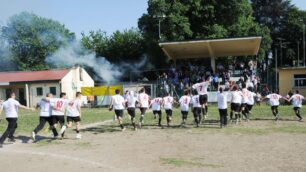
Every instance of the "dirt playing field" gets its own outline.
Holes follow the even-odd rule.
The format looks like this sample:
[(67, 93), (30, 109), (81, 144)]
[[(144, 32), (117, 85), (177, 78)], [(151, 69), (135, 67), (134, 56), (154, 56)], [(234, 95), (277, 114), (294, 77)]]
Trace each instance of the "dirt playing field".
[(219, 130), (217, 122), (212, 120), (207, 122), (200, 128), (194, 128), (191, 124), (186, 128), (175, 127), (162, 129), (154, 126), (146, 126), (141, 130), (133, 131), (130, 126), (125, 132), (121, 132), (116, 124), (112, 121), (100, 124), (89, 125), (82, 131), (83, 137), (81, 140), (74, 140), (75, 133), (68, 131), (67, 138), (60, 140), (49, 139), (50, 133), (42, 133), (37, 143), (33, 143), (28, 136), (19, 136), (18, 143), (4, 145), (4, 148), (0, 149), (0, 159), (1, 171), (26, 171), (31, 172), (35, 171), (54, 172), (55, 170), (66, 171), (128, 171), (132, 172), (139, 171), (173, 171), (177, 172), (184, 171), (256, 171), (306, 171), (306, 123), (287, 120), (275, 122), (276, 121), (265, 119), (267, 120), (255, 120), (237, 125), (231, 125), (227, 128)]

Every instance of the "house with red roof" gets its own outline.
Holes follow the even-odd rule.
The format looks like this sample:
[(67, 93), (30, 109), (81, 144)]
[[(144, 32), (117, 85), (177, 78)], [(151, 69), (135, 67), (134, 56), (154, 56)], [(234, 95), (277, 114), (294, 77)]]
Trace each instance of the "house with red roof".
[(67, 98), (71, 99), (75, 98), (75, 92), (80, 91), (82, 87), (94, 87), (94, 81), (88, 73), (82, 68), (77, 66), (69, 69), (59, 69), (39, 71), (22, 71), (4, 72), (0, 72), (0, 99), (6, 99), (8, 93), (12, 92), (12, 91), (16, 93), (16, 96), (20, 103), (27, 106), (35, 107), (41, 98), (45, 97), (47, 93), (53, 93), (54, 97), (59, 97), (60, 92), (64, 92), (67, 94)]

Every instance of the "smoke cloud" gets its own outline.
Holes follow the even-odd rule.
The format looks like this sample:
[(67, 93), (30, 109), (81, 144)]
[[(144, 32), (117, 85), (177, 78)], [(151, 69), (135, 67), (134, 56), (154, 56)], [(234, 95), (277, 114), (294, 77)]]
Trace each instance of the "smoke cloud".
[(46, 63), (52, 66), (59, 67), (57, 68), (64, 67), (71, 67), (75, 65), (81, 65), (86, 66), (92, 68), (95, 73), (107, 83), (110, 84), (118, 82), (122, 76), (128, 72), (135, 74), (139, 73), (142, 68), (147, 67), (153, 67), (148, 61), (146, 57), (144, 57), (137, 63), (125, 63), (123, 62), (119, 64), (113, 64), (109, 62), (106, 58), (102, 57), (96, 57), (96, 54), (84, 49), (79, 42), (76, 41), (74, 42), (62, 47), (57, 51), (51, 55), (46, 58)]

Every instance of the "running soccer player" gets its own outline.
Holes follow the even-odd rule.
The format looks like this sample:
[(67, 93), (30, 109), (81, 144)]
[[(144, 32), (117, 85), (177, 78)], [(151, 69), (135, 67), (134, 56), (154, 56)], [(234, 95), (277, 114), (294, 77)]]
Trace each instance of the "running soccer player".
[(132, 124), (134, 128), (134, 130), (138, 130), (137, 129), (135, 121), (135, 109), (137, 101), (137, 98), (134, 92), (132, 91), (128, 91), (126, 95), (127, 109), (128, 114), (130, 115)]
[(194, 118), (196, 125), (196, 127), (200, 127), (199, 126), (201, 119), (201, 107), (202, 107), (200, 103), (199, 96), (196, 90), (194, 90), (194, 94), (191, 99), (193, 110)]
[(143, 87), (139, 92), (141, 93), (138, 96), (138, 102), (140, 106), (141, 116), (140, 115), (139, 128), (143, 127), (142, 126), (144, 121), (144, 117), (147, 109), (149, 106), (149, 100), (150, 100), (149, 96), (145, 93), (145, 89)]
[(173, 97), (172, 97), (169, 92), (167, 96), (163, 98), (163, 106), (165, 110), (167, 117), (167, 127), (170, 127), (170, 125), (172, 118), (172, 109), (174, 101)]
[(113, 108), (114, 109), (117, 119), (122, 131), (125, 131), (125, 127), (123, 125), (123, 118), (125, 106), (125, 102), (124, 98), (120, 95), (120, 90), (118, 89), (116, 89), (115, 92), (116, 95), (112, 96), (111, 102), (109, 108), (110, 112)]
[[(54, 126), (52, 127), (56, 128), (57, 123), (59, 123), (61, 128), (61, 130), (66, 127), (65, 124), (65, 114), (68, 103), (68, 100), (66, 98), (66, 93), (62, 92), (61, 94), (60, 92), (60, 98), (54, 98), (50, 99), (50, 101), (52, 108), (52, 115), (51, 115), (53, 124)], [(64, 132), (60, 134), (63, 139), (64, 136)], [(57, 137), (56, 135), (55, 137)]]
[(74, 121), (75, 124), (76, 122), (76, 139), (81, 139), (80, 128), (81, 117), (81, 113), (82, 99), (81, 101), (82, 96), (81, 92), (76, 92), (76, 99), (74, 100), (69, 101), (68, 103), (66, 117), (67, 115), (67, 125), (63, 126), (60, 132), (60, 134), (64, 133), (66, 129), (67, 128), (71, 128)]
[(186, 123), (187, 118), (189, 109), (189, 106), (191, 99), (189, 95), (189, 91), (187, 89), (186, 91), (185, 89), (184, 94), (179, 100), (180, 107), (182, 116), (182, 121), (181, 126), (184, 127)]
[(247, 97), (248, 99), (246, 107), (248, 107), (245, 109), (247, 109), (246, 113), (247, 117), (247, 121), (249, 120), (250, 116), (251, 113), (252, 115), (252, 110), (253, 106), (255, 103), (255, 98), (257, 94), (251, 91), (253, 90), (250, 88), (249, 89)]
[(222, 128), (227, 126), (227, 114), (228, 116), (227, 111), (227, 92), (224, 92), (223, 88), (221, 87), (219, 87), (219, 91), (217, 95), (218, 108), (220, 116), (220, 127)]
[(153, 116), (154, 114), (154, 119), (156, 119), (156, 113), (158, 116), (158, 126), (161, 127), (163, 126), (161, 125), (162, 115), (161, 106), (163, 102), (162, 103), (163, 99), (159, 96), (157, 97), (152, 100), (151, 101), (149, 106), (151, 107), (152, 105)]
[(300, 113), (300, 108), (302, 107), (302, 103), (305, 98), (303, 98), (305, 97), (299, 94), (299, 90), (296, 90), (295, 94), (292, 96), (291, 97), (288, 101), (290, 102), (292, 100), (293, 109), (296, 115), (299, 119), (298, 121), (302, 121), (302, 117)]
[(29, 110), (36, 110), (33, 108), (29, 108), (20, 104), (16, 99), (16, 94), (13, 92), (11, 92), (8, 97), (10, 98), (8, 99), (2, 103), (2, 106), (0, 110), (1, 113), (3, 108), (4, 109), (6, 117), (7, 122), (8, 120), (8, 125), (6, 130), (2, 135), (0, 139), (0, 148), (4, 147), (3, 146), (3, 144), (7, 137), (9, 138), (9, 142), (15, 142), (14, 135), (15, 131), (17, 127), (18, 113), (18, 108), (21, 108)]
[(241, 111), (246, 120), (248, 119), (247, 113), (248, 111), (247, 107), (248, 97), (248, 93), (249, 91), (247, 90), (246, 83), (242, 83), (242, 88), (241, 93), (242, 97), (241, 102)]
[(51, 99), (53, 97), (52, 93), (48, 93), (46, 96), (46, 98), (43, 98), (39, 103), (40, 112), (39, 123), (35, 129), (33, 130), (32, 134), (31, 138), (32, 136), (33, 141), (36, 141), (36, 134), (43, 129), (46, 123), (47, 122), (48, 122), (51, 129), (55, 138), (56, 136), (57, 138), (58, 134), (55, 128), (54, 127), (53, 122), (51, 116), (52, 108), (50, 102), (45, 99)]
[(234, 114), (235, 116), (236, 124), (241, 121), (241, 117), (240, 113), (241, 107), (242, 95), (241, 91), (238, 90), (238, 86), (236, 85), (232, 87), (234, 88), (232, 90), (231, 107), (231, 115), (230, 117), (231, 121), (233, 120), (232, 115)]
[(199, 95), (200, 101), (200, 103), (202, 107), (202, 113), (205, 119), (207, 117), (208, 111), (208, 103), (207, 105), (208, 99), (208, 94), (207, 89), (210, 84), (210, 76), (207, 76), (205, 80), (203, 82), (197, 83), (192, 86), (193, 89), (196, 89)]
[(279, 118), (278, 110), (278, 106), (280, 105), (279, 99), (283, 98), (284, 99), (283, 97), (275, 92), (275, 90), (272, 90), (272, 93), (266, 96), (264, 99), (269, 99), (269, 103), (271, 107), (271, 108), (272, 113), (275, 117), (276, 122)]

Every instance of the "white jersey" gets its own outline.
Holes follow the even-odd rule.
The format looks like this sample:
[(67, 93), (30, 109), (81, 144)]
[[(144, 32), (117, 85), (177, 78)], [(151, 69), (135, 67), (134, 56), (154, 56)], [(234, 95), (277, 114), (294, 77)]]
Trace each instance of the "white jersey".
[(302, 102), (304, 98), (305, 100), (304, 96), (303, 96), (299, 94), (294, 94), (291, 98), (293, 107), (302, 107)]
[[(67, 99), (59, 98), (52, 98), (51, 100), (50, 98), (50, 103), (53, 108), (52, 109), (52, 115), (55, 116), (63, 116), (65, 115), (65, 111), (67, 107), (68, 101)], [(57, 109), (61, 109), (59, 110), (55, 110)], [(55, 107), (56, 109), (54, 109)]]
[(50, 117), (52, 113), (52, 108), (50, 102), (49, 102), (45, 100), (41, 100), (39, 104), (40, 110), (40, 116), (43, 117)]
[(193, 108), (197, 107), (201, 107), (201, 105), (199, 99), (199, 95), (194, 95), (196, 96), (192, 96), (191, 103), (192, 101), (192, 106)]
[(241, 103), (244, 104), (248, 102), (248, 93), (249, 91), (245, 88), (244, 87), (241, 91), (241, 97), (242, 95)]
[(223, 93), (218, 92), (217, 96), (218, 108), (219, 109), (227, 109), (227, 105), (228, 107), (227, 102), (227, 93), (223, 92)]
[(255, 101), (254, 98), (256, 95), (256, 93), (249, 91), (248, 93), (248, 97), (247, 95), (248, 99), (247, 104), (250, 105), (254, 105)]
[(112, 96), (112, 101), (114, 110), (124, 110), (124, 104), (125, 100), (124, 99), (121, 95), (117, 94), (117, 95)]
[(280, 98), (282, 98), (282, 96), (278, 94), (273, 93), (268, 95), (265, 97), (269, 98), (269, 102), (271, 106), (279, 106), (280, 102), (279, 101)]
[(155, 97), (152, 101), (151, 99), (152, 110), (155, 111), (160, 111), (161, 109), (162, 100), (164, 99), (158, 97), (156, 99)]
[(149, 96), (145, 93), (140, 93), (138, 96), (138, 102), (140, 103), (140, 107), (143, 108), (148, 108), (149, 104)]
[(12, 98), (9, 98), (9, 99), (3, 102), (3, 108), (5, 112), (6, 118), (18, 118), (18, 108), (20, 105), (20, 103), (16, 100)]
[(234, 103), (241, 104), (242, 100), (242, 93), (239, 91), (233, 91), (232, 93), (232, 97), (231, 102)]
[(82, 100), (78, 99), (74, 100), (68, 102), (67, 111), (67, 116), (72, 117), (76, 117), (80, 116), (80, 111), (79, 111), (82, 105)]
[(164, 105), (164, 109), (169, 110), (171, 110), (173, 105), (173, 101), (174, 101), (173, 97), (169, 96), (163, 98)]
[(205, 81), (203, 82), (194, 84), (192, 87), (192, 88), (197, 90), (198, 94), (201, 95), (207, 94), (207, 89), (209, 85), (209, 81)]
[(128, 108), (135, 108), (136, 102), (137, 102), (137, 98), (132, 94), (133, 95), (128, 94), (127, 96), (126, 94), (126, 99)]
[(179, 101), (180, 105), (181, 112), (182, 111), (189, 111), (189, 105), (191, 100), (190, 96), (187, 96), (185, 95), (181, 97)]

